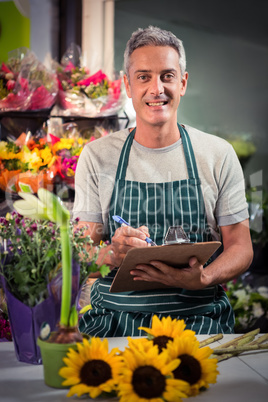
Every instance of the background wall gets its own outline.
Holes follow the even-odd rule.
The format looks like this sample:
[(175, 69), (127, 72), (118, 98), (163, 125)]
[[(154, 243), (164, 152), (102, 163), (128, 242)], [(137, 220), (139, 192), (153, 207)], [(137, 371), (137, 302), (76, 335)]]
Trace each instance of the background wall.
[[(123, 54), (126, 42), (134, 30), (152, 25), (158, 26), (171, 31), (183, 41), (185, 47), (189, 80), (186, 96), (182, 100), (178, 115), (178, 122), (189, 124), (211, 133), (219, 134), (227, 138), (237, 135), (252, 139), (257, 148), (257, 152), (246, 165), (244, 170), (248, 183), (251, 176), (261, 169), (263, 175), (262, 180), (265, 186), (268, 187), (268, 115), (267, 111), (268, 99), (268, 31), (267, 26), (268, 2), (256, 1), (253, 7), (240, 0), (217, 2), (209, 0), (198, 1), (194, 0), (183, 1), (168, 0), (164, 1), (150, 0), (116, 0), (115, 5), (115, 69), (120, 70), (123, 65)], [(259, 179), (257, 185), (262, 184)]]
[(7, 61), (8, 57), (8, 52), (19, 47), (24, 46), (30, 48), (30, 19), (22, 15), (19, 11), (15, 5), (13, 1), (0, 1), (0, 61)]
[[(253, 5), (242, 0), (225, 0), (224, 2), (208, 0), (115, 0), (115, 33), (114, 37), (115, 49), (115, 70), (120, 71), (123, 66), (123, 54), (126, 43), (133, 31), (140, 27), (155, 25), (171, 31), (183, 40), (186, 51), (189, 80), (187, 92), (181, 103), (178, 115), (178, 122), (186, 123), (206, 131), (228, 137), (237, 135), (252, 139), (258, 150), (244, 168), (247, 183), (253, 177), (258, 177), (258, 181), (250, 184), (264, 185), (268, 190), (268, 123), (267, 105), (268, 101), (268, 26), (267, 22), (268, 1), (255, 0)], [(13, 2), (0, 0), (0, 21), (4, 20), (0, 40), (0, 61), (3, 53), (27, 43), (42, 62), (49, 51), (58, 62), (72, 40), (79, 44), (81, 28), (81, 0), (23, 0), (30, 3), (30, 20), (20, 15)], [(23, 23), (14, 22), (16, 14)], [(24, 38), (28, 38), (30, 29), (30, 43)], [(254, 174), (260, 170), (259, 176)]]

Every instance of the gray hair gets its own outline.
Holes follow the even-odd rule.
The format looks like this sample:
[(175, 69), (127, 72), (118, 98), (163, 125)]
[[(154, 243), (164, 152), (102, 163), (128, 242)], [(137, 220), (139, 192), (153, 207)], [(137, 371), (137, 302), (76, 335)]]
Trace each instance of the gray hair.
[(160, 29), (159, 27), (150, 26), (144, 29), (140, 28), (137, 31), (133, 32), (131, 37), (127, 43), (126, 48), (124, 54), (124, 69), (128, 79), (129, 79), (130, 56), (137, 48), (145, 46), (169, 46), (175, 49), (179, 56), (179, 63), (181, 72), (181, 76), (183, 76), (186, 70), (186, 57), (184, 47), (182, 41), (175, 36), (172, 32)]

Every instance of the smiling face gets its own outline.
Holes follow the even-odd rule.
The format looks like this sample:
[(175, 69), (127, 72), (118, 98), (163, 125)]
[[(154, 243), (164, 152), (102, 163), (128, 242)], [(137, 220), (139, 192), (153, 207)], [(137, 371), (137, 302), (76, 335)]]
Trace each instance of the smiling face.
[(130, 57), (129, 81), (125, 75), (124, 79), (128, 97), (132, 98), (133, 105), (136, 112), (137, 127), (142, 126), (166, 126), (174, 127), (177, 122), (177, 111), (181, 97), (185, 94), (187, 85), (188, 73), (181, 77), (179, 62), (179, 56), (177, 52), (174, 48), (167, 46), (143, 46), (135, 50)]

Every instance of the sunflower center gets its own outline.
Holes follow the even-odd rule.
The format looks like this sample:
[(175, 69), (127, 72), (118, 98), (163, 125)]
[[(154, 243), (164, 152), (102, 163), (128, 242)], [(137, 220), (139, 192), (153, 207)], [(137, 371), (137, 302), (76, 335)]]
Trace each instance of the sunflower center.
[(178, 379), (186, 381), (191, 385), (195, 384), (201, 377), (202, 372), (201, 367), (199, 361), (192, 356), (187, 354), (183, 354), (177, 357), (181, 360), (180, 364), (173, 372), (175, 378)]
[(161, 350), (164, 349), (165, 349), (167, 344), (169, 340), (173, 341), (173, 339), (172, 337), (164, 336), (158, 336), (153, 339), (153, 343), (154, 345), (158, 345), (159, 352), (163, 351)]
[(134, 390), (139, 397), (149, 399), (154, 398), (161, 397), (165, 389), (166, 382), (165, 378), (159, 370), (152, 366), (141, 366), (134, 371), (132, 379), (132, 383)]
[(112, 376), (111, 367), (105, 362), (106, 361), (94, 359), (96, 360), (91, 360), (85, 363), (81, 369), (80, 374), (80, 376), (81, 382), (89, 386), (98, 386), (112, 378)]

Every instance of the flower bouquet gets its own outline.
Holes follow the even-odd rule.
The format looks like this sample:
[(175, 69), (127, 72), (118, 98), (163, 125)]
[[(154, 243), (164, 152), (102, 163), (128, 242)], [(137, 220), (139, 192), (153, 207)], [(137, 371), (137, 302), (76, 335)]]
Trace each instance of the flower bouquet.
[(42, 187), (53, 189), (53, 181), (56, 173), (55, 166), (56, 158), (54, 155), (45, 138), (35, 138), (28, 134), (22, 133), (18, 139), (14, 141), (0, 141), (0, 189), (12, 193), (22, 191), (24, 192), (37, 193), (38, 188)]
[(92, 399), (111, 398), (120, 402), (130, 402), (160, 401), (167, 402), (182, 401), (182, 398), (192, 397), (202, 393), (209, 389), (210, 385), (217, 383), (218, 369), (218, 363), (247, 351), (263, 350), (268, 348), (268, 334), (255, 338), (259, 334), (258, 330), (238, 337), (231, 341), (214, 348), (207, 345), (212, 345), (223, 338), (222, 334), (213, 335), (206, 339), (198, 342), (195, 332), (187, 329), (184, 320), (173, 319), (169, 316), (161, 319), (153, 315), (151, 328), (140, 327), (148, 337), (132, 338), (128, 336), (128, 343), (124, 350), (109, 347), (108, 339), (93, 337), (89, 340), (85, 339), (77, 346), (77, 350), (69, 349), (63, 360), (65, 365), (59, 371), (60, 376), (64, 379), (63, 384), (70, 389), (67, 396), (88, 397)]
[(93, 131), (88, 129), (87, 132), (82, 135), (79, 131), (77, 125), (74, 123), (67, 123), (62, 126), (62, 138), (49, 133), (48, 135), (49, 141), (49, 145), (56, 160), (54, 166), (55, 172), (60, 178), (60, 179), (70, 187), (74, 189), (74, 177), (79, 157), (84, 147), (87, 143), (99, 138), (107, 135), (109, 131), (100, 126), (96, 126)]
[(7, 63), (2, 63), (0, 71), (0, 111), (4, 112), (11, 111), (22, 111), (31, 110), (50, 109), (55, 102), (58, 91), (58, 86), (55, 74), (49, 71), (37, 58), (33, 52), (26, 48), (19, 48), (9, 53), (9, 58)]
[(74, 222), (70, 221), (69, 212), (55, 195), (44, 189), (38, 189), (39, 199), (31, 194), (19, 193), (25, 199), (14, 202), (15, 209), (24, 215), (15, 212), (5, 218), (1, 218), (0, 225), (1, 250), (0, 257), (0, 270), (7, 299), (8, 313), (17, 356), (19, 360), (35, 364), (41, 364), (40, 352), (36, 342), (44, 322), (48, 323), (51, 331), (57, 331), (55, 336), (60, 343), (69, 342), (72, 338), (79, 340), (81, 336), (78, 332), (76, 324), (77, 316), (77, 300), (81, 286), (90, 273), (99, 270), (103, 275), (108, 271), (106, 266), (99, 267), (96, 263), (101, 246), (93, 247), (90, 237), (85, 235), (86, 228), (74, 230)]
[[(72, 44), (63, 57), (60, 65), (54, 63), (54, 67), (57, 73), (59, 89), (58, 101), (62, 114), (67, 116), (72, 115), (82, 115), (88, 117), (92, 117), (107, 116), (117, 114), (124, 106), (126, 98), (122, 83), (122, 78), (112, 81), (107, 76), (101, 69), (92, 75), (87, 68), (81, 66), (81, 49), (77, 46)], [(76, 57), (73, 56), (75, 52)]]

